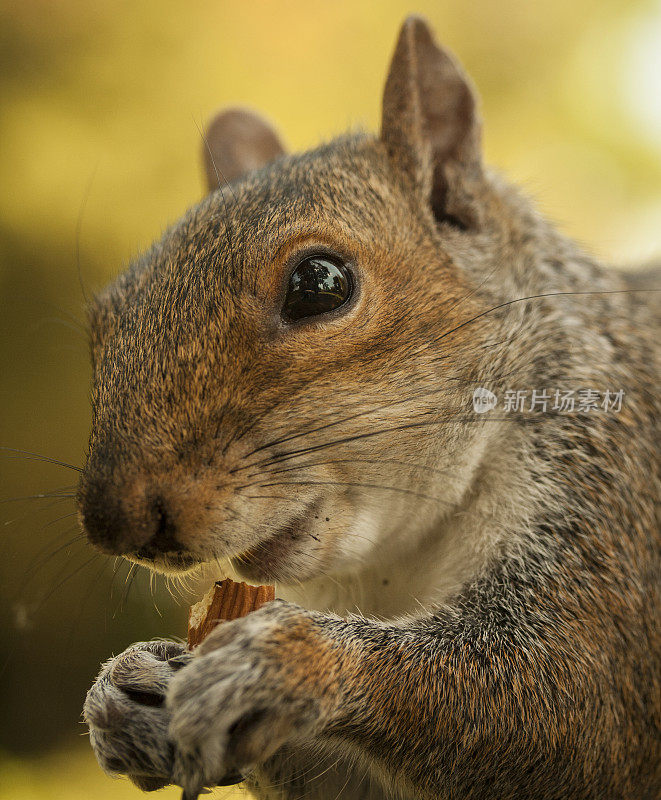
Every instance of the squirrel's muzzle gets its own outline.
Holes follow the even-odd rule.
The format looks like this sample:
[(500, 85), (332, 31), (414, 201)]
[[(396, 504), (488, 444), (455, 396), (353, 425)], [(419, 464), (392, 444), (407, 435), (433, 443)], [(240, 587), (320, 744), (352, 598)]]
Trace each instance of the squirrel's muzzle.
[(78, 503), (80, 519), (89, 541), (104, 553), (115, 555), (132, 556), (150, 562), (158, 557), (169, 556), (180, 560), (184, 555), (185, 548), (178, 538), (178, 529), (173, 501), (165, 496), (165, 492), (139, 478), (119, 483), (108, 478), (93, 477), (84, 474), (78, 493)]

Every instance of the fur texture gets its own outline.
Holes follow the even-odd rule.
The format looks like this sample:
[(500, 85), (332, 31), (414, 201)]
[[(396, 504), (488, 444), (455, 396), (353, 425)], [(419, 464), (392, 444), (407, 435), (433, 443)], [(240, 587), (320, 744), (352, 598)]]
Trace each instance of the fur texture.
[[(277, 581), (281, 601), (218, 629), (191, 658), (169, 643), (137, 644), (105, 665), (85, 704), (92, 744), (104, 769), (130, 774), (144, 789), (175, 781), (191, 792), (243, 776), (261, 798), (407, 797), (488, 800), (619, 798), (656, 800), (661, 794), (661, 688), (659, 498), (659, 316), (643, 278), (627, 278), (600, 266), (538, 216), (526, 199), (481, 164), (476, 103), (470, 85), (453, 59), (435, 45), (424, 22), (412, 17), (402, 28), (386, 88), (381, 136), (349, 136), (302, 155), (280, 157), (213, 190), (97, 300), (92, 316), (94, 426), (79, 495), (81, 518), (92, 542), (105, 551), (173, 572), (228, 557), (243, 576), (258, 582)], [(354, 270), (355, 296), (338, 311), (290, 325), (280, 315), (288, 275), (305, 253), (333, 252)], [(528, 409), (532, 391), (625, 391), (621, 411)], [(221, 152), (232, 130), (257, 126), (245, 141), (272, 142), (259, 119), (233, 111), (230, 124), (215, 124), (207, 153)], [(478, 386), (494, 391), (500, 403), (489, 413), (475, 414), (471, 397)], [(505, 411), (502, 399), (508, 389), (529, 391), (524, 412)], [(233, 178), (242, 149), (231, 148)]]

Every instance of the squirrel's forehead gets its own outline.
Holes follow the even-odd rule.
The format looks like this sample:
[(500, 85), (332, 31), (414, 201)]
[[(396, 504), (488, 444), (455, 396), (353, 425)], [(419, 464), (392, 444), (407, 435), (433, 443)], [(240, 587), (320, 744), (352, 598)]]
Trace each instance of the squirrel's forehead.
[(299, 224), (308, 218), (329, 217), (348, 211), (355, 216), (372, 211), (371, 205), (382, 206), (392, 194), (391, 176), (380, 151), (366, 140), (358, 138), (354, 140), (336, 142), (313, 151), (284, 157), (230, 184), (221, 185), (202, 203), (211, 218), (221, 217), (249, 229), (258, 229), (260, 233), (278, 233), (278, 229), (289, 224)]
[[(222, 294), (235, 292), (256, 277), (257, 271), (267, 280), (273, 257), (291, 242), (322, 229), (332, 239), (335, 232), (360, 238), (362, 232), (366, 241), (373, 237), (372, 227), (381, 220), (386, 227), (390, 221), (391, 189), (378, 164), (349, 145), (321, 154), (311, 153), (289, 157), (234, 183), (221, 186), (180, 218), (150, 250), (137, 259), (100, 298), (91, 324), (97, 316), (105, 326), (109, 312), (130, 315), (148, 313), (150, 306), (162, 313), (171, 304), (186, 306), (193, 298), (213, 293), (218, 301)], [(370, 187), (369, 204), (365, 204), (365, 185)]]

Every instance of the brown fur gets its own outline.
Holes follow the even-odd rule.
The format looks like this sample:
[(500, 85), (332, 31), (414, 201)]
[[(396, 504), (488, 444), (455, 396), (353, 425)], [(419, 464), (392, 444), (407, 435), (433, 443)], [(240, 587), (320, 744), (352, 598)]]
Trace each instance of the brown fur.
[[(85, 712), (99, 760), (111, 772), (126, 772), (149, 789), (173, 780), (189, 790), (246, 776), (260, 798), (335, 797), (344, 786), (350, 797), (520, 798), (658, 798), (661, 794), (661, 681), (659, 497), (659, 336), (649, 279), (629, 279), (598, 265), (538, 216), (524, 197), (481, 165), (477, 106), (471, 87), (454, 60), (435, 45), (424, 22), (412, 17), (403, 27), (385, 90), (382, 135), (345, 137), (301, 156), (275, 155), (261, 119), (240, 111), (211, 128), (207, 154), (228, 152), (236, 127), (254, 131), (245, 166), (263, 165), (212, 191), (97, 300), (92, 314), (94, 415), (88, 463), (80, 487), (81, 519), (95, 545), (157, 568), (175, 570), (230, 557), (243, 576), (279, 582), (279, 593), (300, 582), (299, 604), (276, 602), (215, 632), (192, 659), (154, 656), (154, 645), (138, 645), (108, 664), (88, 696)], [(291, 325), (280, 316), (288, 275), (303, 254), (328, 249), (354, 268), (357, 289), (345, 308)], [(626, 390), (620, 413), (492, 412), (476, 416), (470, 402), (475, 387), (488, 387), (502, 399), (505, 389)], [(129, 693), (133, 674), (141, 692), (149, 668), (166, 703), (147, 712)], [(240, 172), (241, 147), (232, 147), (232, 171)]]

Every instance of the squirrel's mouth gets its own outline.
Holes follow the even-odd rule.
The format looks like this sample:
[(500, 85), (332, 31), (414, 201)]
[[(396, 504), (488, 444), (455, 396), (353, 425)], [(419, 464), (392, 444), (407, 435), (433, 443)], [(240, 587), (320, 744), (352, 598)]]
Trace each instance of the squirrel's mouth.
[[(263, 539), (245, 550), (229, 557), (236, 571), (245, 579), (260, 582), (297, 580), (307, 571), (310, 549), (318, 551), (322, 540), (316, 531), (324, 498), (316, 498), (301, 511)], [(180, 575), (199, 569), (207, 560), (203, 555), (195, 555), (185, 550), (160, 550), (147, 546), (123, 554), (126, 559), (162, 574)], [(317, 552), (315, 560), (320, 559)]]
[(264, 582), (285, 581), (302, 577), (296, 573), (305, 571), (300, 563), (309, 549), (310, 541), (314, 545), (313, 549), (317, 549), (321, 539), (315, 532), (315, 522), (320, 516), (322, 498), (318, 498), (308, 504), (304, 510), (293, 517), (267, 539), (248, 549), (233, 559), (237, 571), (248, 580)]
[(133, 553), (127, 553), (124, 557), (133, 562), (149, 568), (157, 572), (164, 574), (182, 574), (190, 571), (200, 566), (202, 560), (186, 553), (177, 552), (152, 554), (139, 550)]

